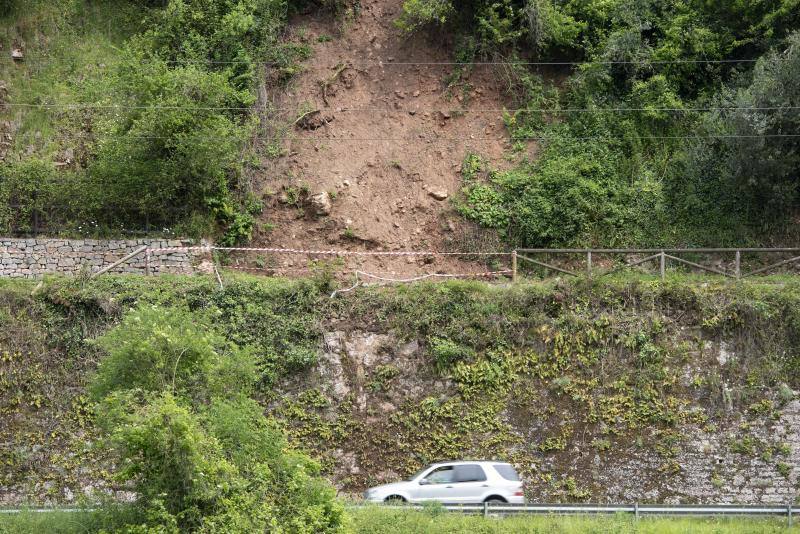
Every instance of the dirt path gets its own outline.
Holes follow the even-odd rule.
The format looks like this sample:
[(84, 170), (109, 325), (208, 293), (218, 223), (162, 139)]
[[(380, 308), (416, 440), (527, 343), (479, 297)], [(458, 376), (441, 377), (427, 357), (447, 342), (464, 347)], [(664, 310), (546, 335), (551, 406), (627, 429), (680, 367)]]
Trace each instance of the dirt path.
[[(462, 236), (472, 233), (454, 210), (452, 200), (461, 187), (460, 168), (465, 154), (476, 151), (500, 168), (508, 140), (499, 111), (505, 105), (497, 82), (488, 68), (476, 68), (465, 83), (448, 90), (446, 81), (454, 66), (421, 64), (453, 61), (452, 47), (419, 36), (405, 39), (393, 25), (403, 0), (364, 0), (358, 19), (344, 23), (328, 15), (316, 14), (296, 18), (291, 24), (292, 37), (312, 45), (313, 55), (289, 87), (271, 98), (280, 109), (288, 110), (293, 118), (308, 110), (320, 110), (303, 117), (289, 132), (294, 139), (285, 143), (285, 155), (273, 160), (264, 155), (256, 186), (266, 195), (264, 220), (274, 228), (258, 233), (255, 244), (273, 247), (391, 251), (400, 250), (452, 250)], [(395, 275), (431, 272), (478, 272), (484, 267), (452, 258), (436, 259), (373, 257), (348, 260), (348, 266)], [(271, 258), (275, 267), (300, 267), (306, 262), (302, 257)], [(330, 198), (330, 213), (322, 215), (328, 208), (305, 200), (315, 195)], [(466, 113), (452, 112), (465, 107)]]

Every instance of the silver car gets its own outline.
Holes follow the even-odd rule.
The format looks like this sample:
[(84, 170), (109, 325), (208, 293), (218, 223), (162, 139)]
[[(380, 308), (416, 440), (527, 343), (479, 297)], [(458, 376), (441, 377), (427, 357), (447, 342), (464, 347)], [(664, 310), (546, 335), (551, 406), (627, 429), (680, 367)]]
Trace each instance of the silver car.
[(523, 504), (524, 500), (522, 481), (513, 467), (507, 463), (492, 461), (457, 461), (437, 463), (420, 470), (408, 480), (379, 486), (368, 489), (364, 494), (365, 500), (372, 502), (412, 502), (437, 501), (445, 503), (468, 504), (490, 502)]

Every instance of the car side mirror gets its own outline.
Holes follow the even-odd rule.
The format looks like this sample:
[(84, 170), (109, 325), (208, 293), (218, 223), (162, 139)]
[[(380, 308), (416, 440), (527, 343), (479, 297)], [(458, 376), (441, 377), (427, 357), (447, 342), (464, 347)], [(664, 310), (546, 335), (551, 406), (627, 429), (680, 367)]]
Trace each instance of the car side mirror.
[(421, 485), (429, 485), (432, 483), (426, 478), (424, 478), (419, 481), (420, 486)]

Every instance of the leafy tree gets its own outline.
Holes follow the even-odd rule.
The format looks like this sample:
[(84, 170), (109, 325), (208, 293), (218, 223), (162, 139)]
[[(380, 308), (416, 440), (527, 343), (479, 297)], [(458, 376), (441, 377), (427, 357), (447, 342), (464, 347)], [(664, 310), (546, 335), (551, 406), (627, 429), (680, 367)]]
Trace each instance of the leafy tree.
[[(785, 135), (800, 132), (795, 110), (759, 110), (700, 111), (689, 108), (796, 107), (797, 72), (792, 59), (798, 37), (787, 35), (800, 24), (799, 1), (741, 2), (598, 0), (570, 0), (562, 2), (470, 0), (460, 15), (444, 21), (452, 28), (478, 37), (477, 53), (524, 61), (529, 57), (562, 61), (566, 58), (583, 60), (559, 89), (549, 87), (519, 64), (502, 68), (515, 111), (504, 118), (517, 150), (524, 150), (526, 140), (542, 138), (535, 163), (524, 160), (511, 171), (490, 174), (488, 182), (467, 181), (460, 212), (483, 225), (499, 229), (512, 242), (532, 245), (589, 244), (721, 243), (750, 238), (784, 224), (797, 205), (797, 138)], [(754, 68), (749, 60), (767, 52)], [(681, 141), (698, 135), (723, 137)], [(667, 213), (680, 214), (669, 225)]]
[(332, 488), (319, 476), (319, 466), (308, 458), (289, 449), (282, 433), (274, 422), (264, 417), (261, 406), (247, 396), (257, 377), (248, 353), (218, 337), (208, 320), (181, 310), (143, 307), (129, 313), (120, 325), (96, 341), (108, 353), (101, 363), (93, 383), (98, 425), (104, 430), (105, 441), (116, 456), (116, 481), (133, 485), (137, 498), (132, 506), (136, 514), (121, 514), (117, 528), (133, 531), (255, 532), (260, 531), (299, 533), (334, 532), (342, 530), (344, 518), (342, 506), (336, 502)]
[(67, 193), (68, 189), (61, 186), (67, 183), (71, 176), (67, 174), (59, 177), (53, 164), (38, 158), (31, 158), (26, 160), (5, 163), (0, 166), (0, 232), (9, 233), (13, 230), (24, 232), (31, 232), (35, 214), (43, 213), (49, 210), (58, 202), (70, 205), (70, 197)]
[(750, 82), (740, 87), (727, 89), (714, 102), (715, 107), (722, 108), (707, 115), (703, 121), (703, 134), (720, 137), (693, 143), (686, 148), (672, 177), (670, 191), (675, 205), (682, 208), (681, 213), (685, 218), (697, 213), (717, 213), (719, 217), (742, 221), (763, 231), (783, 225), (788, 214), (800, 204), (800, 138), (794, 137), (800, 130), (800, 117), (797, 112), (800, 101), (800, 91), (796, 82), (800, 73), (800, 33), (795, 33), (788, 39), (788, 48), (771, 52), (758, 61)]
[(107, 135), (101, 138), (95, 161), (89, 167), (94, 209), (99, 211), (111, 205), (118, 209), (116, 216), (127, 222), (140, 220), (145, 216), (157, 221), (181, 206), (178, 216), (205, 209), (212, 200), (228, 197), (228, 184), (237, 173), (239, 145), (246, 132), (236, 120), (212, 108), (238, 107), (252, 101), (250, 94), (231, 88), (222, 75), (206, 72), (194, 66), (171, 68), (165, 63), (157, 61), (140, 62), (135, 55), (120, 67), (116, 74), (114, 98), (132, 104), (130, 108), (103, 126)]

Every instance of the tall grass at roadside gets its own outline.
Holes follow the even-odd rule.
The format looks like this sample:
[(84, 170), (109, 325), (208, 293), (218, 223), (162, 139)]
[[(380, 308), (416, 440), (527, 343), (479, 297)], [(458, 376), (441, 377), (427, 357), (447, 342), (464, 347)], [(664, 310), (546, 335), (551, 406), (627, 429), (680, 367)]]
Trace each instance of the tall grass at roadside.
[[(420, 511), (383, 509), (378, 506), (350, 511), (351, 531), (355, 534), (377, 534), (381, 533), (406, 534), (447, 534), (468, 532), (472, 534), (651, 534), (747, 534), (800, 533), (799, 525), (789, 528), (785, 519), (771, 518), (643, 518), (639, 520), (629, 516), (521, 516), (500, 518), (475, 516), (441, 512), (435, 509)], [(0, 514), (0, 534), (82, 534), (113, 528), (118, 523), (114, 516), (95, 512), (24, 512), (17, 514)]]
[(723, 533), (737, 534), (800, 533), (800, 526), (789, 528), (786, 519), (708, 518), (643, 518), (638, 520), (626, 515), (612, 516), (517, 516), (504, 518), (475, 516), (444, 512), (434, 509), (422, 511), (386, 509), (375, 506), (351, 511), (353, 531), (357, 534), (368, 534), (388, 532), (395, 534), (417, 533), (434, 534), (467, 533), (476, 534), (563, 534), (598, 534), (602, 533), (627, 534), (700, 534)]

